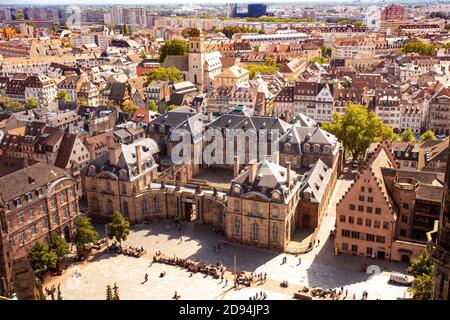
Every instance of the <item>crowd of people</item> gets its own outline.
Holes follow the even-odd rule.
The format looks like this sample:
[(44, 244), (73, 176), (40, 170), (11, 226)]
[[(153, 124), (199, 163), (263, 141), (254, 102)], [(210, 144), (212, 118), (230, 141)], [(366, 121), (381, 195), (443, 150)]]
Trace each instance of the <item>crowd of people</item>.
[(247, 286), (247, 287), (251, 286), (253, 282), (258, 282), (261, 284), (266, 281), (267, 277), (267, 273), (257, 273), (259, 274), (253, 273), (247, 274), (244, 272), (238, 272), (236, 275), (235, 281), (235, 285), (236, 287), (241, 286)]
[(182, 258), (179, 258), (174, 255), (174, 257), (169, 257), (164, 255), (158, 250), (153, 257), (153, 262), (166, 264), (180, 267), (192, 273), (198, 272), (204, 274), (209, 275), (216, 279), (220, 278), (223, 280), (224, 275), (225, 271), (225, 267), (219, 262), (215, 265), (211, 265), (205, 264), (196, 259), (196, 261)]
[(258, 294), (258, 292), (253, 296), (250, 297), (249, 300), (263, 300), (267, 299), (267, 294), (265, 292), (261, 291)]
[(109, 249), (119, 254), (124, 254), (122, 255), (130, 256), (138, 258), (145, 254), (146, 251), (145, 251), (143, 247), (139, 248), (132, 247), (130, 246), (123, 248), (119, 245), (115, 244)]

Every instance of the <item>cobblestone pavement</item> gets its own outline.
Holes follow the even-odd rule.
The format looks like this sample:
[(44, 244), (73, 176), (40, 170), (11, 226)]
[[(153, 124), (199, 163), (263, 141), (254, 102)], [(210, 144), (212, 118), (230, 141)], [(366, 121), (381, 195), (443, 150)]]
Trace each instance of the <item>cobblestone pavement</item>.
[[(134, 226), (124, 246), (143, 247), (150, 253), (146, 256), (138, 259), (129, 257), (104, 254), (90, 262), (81, 266), (72, 266), (62, 277), (53, 279), (51, 283), (62, 283), (62, 289), (66, 299), (104, 299), (106, 295), (106, 285), (116, 282), (120, 289), (122, 299), (170, 299), (176, 291), (181, 295), (181, 299), (247, 299), (261, 290), (265, 291), (270, 299), (291, 299), (294, 292), (305, 286), (332, 288), (343, 288), (348, 291), (348, 298), (352, 298), (354, 293), (357, 299), (361, 299), (362, 291), (367, 290), (369, 299), (393, 299), (406, 297), (407, 288), (388, 284), (390, 271), (404, 271), (406, 265), (356, 256), (344, 255), (334, 256), (332, 241), (327, 238), (335, 223), (335, 205), (350, 184), (351, 180), (339, 180), (336, 189), (318, 235), (320, 244), (307, 254), (297, 256), (279, 253), (232, 244), (223, 244), (224, 237), (207, 227), (188, 223), (183, 225), (181, 232), (168, 221), (144, 225)], [(187, 272), (178, 268), (159, 264), (149, 265), (152, 254), (158, 250), (168, 255), (175, 255), (181, 258), (198, 259), (211, 265), (221, 261), (231, 272), (233, 268), (233, 256), (236, 255), (237, 267), (238, 271), (258, 272), (267, 273), (267, 282), (261, 285), (239, 290), (230, 290), (230, 286), (224, 287), (220, 281), (198, 274), (190, 277)], [(360, 271), (363, 264), (373, 265), (379, 274), (367, 274)], [(280, 288), (279, 283), (284, 280), (289, 281), (289, 288)], [(142, 284), (146, 272), (149, 276), (149, 283)], [(167, 276), (161, 279), (158, 273), (167, 271)], [(214, 252), (214, 247), (221, 243), (220, 252)], [(76, 277), (74, 271), (79, 269), (82, 277)], [(287, 263), (281, 264), (283, 256), (287, 256)], [(229, 272), (226, 276), (232, 284), (232, 276)]]

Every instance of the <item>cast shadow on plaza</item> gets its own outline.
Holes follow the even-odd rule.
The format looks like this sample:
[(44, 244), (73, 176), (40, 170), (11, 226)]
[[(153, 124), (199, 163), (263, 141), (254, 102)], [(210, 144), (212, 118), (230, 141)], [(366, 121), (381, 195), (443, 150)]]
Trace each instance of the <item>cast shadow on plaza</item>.
[(378, 267), (381, 272), (386, 271), (390, 271), (405, 272), (405, 264), (366, 257), (344, 254), (334, 255), (334, 240), (329, 238), (321, 249), (314, 257), (310, 267), (306, 270), (307, 274), (308, 283), (310, 287), (336, 288), (343, 287), (354, 284), (367, 281), (372, 275), (361, 270), (364, 265)]

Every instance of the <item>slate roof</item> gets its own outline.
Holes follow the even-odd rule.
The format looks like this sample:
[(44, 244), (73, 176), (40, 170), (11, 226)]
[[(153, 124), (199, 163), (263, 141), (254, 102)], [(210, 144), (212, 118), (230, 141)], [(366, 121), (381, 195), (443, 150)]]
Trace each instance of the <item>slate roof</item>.
[(32, 191), (39, 187), (44, 186), (65, 176), (67, 171), (45, 163), (39, 162), (0, 178), (0, 191), (5, 201), (8, 201)]

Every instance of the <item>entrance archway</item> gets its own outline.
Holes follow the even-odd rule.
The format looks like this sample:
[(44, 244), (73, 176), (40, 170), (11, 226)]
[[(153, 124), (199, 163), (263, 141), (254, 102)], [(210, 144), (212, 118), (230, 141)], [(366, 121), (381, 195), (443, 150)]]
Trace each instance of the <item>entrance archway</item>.
[(410, 259), (409, 255), (405, 254), (402, 254), (401, 257), (401, 261), (404, 263), (408, 263), (409, 265)]

